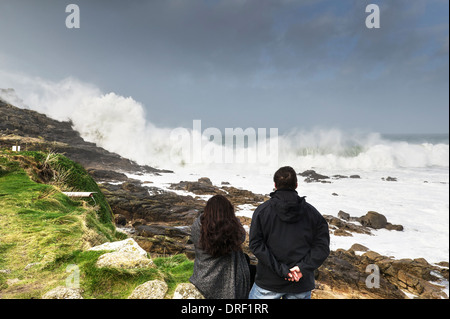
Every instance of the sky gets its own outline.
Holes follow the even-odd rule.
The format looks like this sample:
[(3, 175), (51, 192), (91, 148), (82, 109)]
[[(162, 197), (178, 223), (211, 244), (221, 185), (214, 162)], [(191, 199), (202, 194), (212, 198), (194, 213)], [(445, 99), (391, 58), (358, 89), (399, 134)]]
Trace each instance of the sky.
[[(62, 83), (68, 79), (75, 79), (105, 94), (112, 92), (120, 96), (130, 97), (144, 106), (146, 121), (162, 127), (192, 127), (193, 120), (200, 119), (204, 127), (231, 128), (278, 128), (281, 133), (294, 129), (331, 128), (386, 133), (449, 133), (449, 2), (445, 0), (156, 0), (149, 1), (87, 0), (0, 0), (0, 88), (15, 87), (13, 76), (49, 83)], [(66, 6), (71, 3), (77, 4), (80, 10), (80, 28), (66, 28)], [(366, 8), (370, 3), (379, 6), (380, 28), (366, 27)], [(23, 85), (19, 94), (27, 89)]]

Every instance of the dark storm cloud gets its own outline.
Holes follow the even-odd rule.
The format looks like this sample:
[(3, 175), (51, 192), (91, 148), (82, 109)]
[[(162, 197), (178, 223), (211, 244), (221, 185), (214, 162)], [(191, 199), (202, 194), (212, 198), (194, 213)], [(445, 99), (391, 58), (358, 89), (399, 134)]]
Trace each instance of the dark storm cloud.
[[(106, 92), (111, 91), (127, 96), (131, 95), (147, 107), (152, 118), (166, 125), (187, 125), (195, 118), (200, 118), (217, 127), (275, 127), (284, 128), (321, 125), (347, 127), (356, 126), (380, 131), (448, 130), (448, 13), (448, 2), (437, 0), (372, 0), (318, 1), (274, 0), (210, 0), (98, 1), (75, 0), (81, 11), (81, 29), (68, 31), (64, 24), (66, 3), (59, 1), (21, 1), (3, 0), (0, 4), (0, 39), (9, 44), (0, 48), (0, 67), (27, 72), (55, 80), (70, 76), (94, 83)], [(381, 11), (381, 29), (367, 29), (365, 6), (370, 3), (378, 4)]]

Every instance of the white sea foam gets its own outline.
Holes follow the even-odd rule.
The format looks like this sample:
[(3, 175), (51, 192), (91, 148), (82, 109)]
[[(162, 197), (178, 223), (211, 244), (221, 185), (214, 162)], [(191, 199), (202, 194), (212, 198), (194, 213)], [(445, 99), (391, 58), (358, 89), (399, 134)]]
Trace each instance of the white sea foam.
[[(200, 137), (204, 150), (217, 153), (226, 153), (227, 146), (217, 141), (210, 142), (207, 136), (195, 136), (201, 133), (190, 128), (162, 128), (145, 119), (151, 118), (142, 104), (129, 97), (125, 97), (112, 93), (105, 94), (95, 86), (70, 78), (55, 82), (0, 71), (0, 85), (14, 86), (20, 99), (9, 94), (4, 99), (21, 104), (20, 107), (27, 107), (39, 111), (59, 120), (71, 120), (75, 129), (79, 131), (84, 139), (140, 163), (162, 168), (176, 169), (186, 166), (190, 169), (202, 169), (206, 166), (216, 169), (224, 167), (242, 171), (253, 170), (262, 171), (267, 166), (267, 162), (232, 163), (233, 165), (217, 165), (205, 162), (193, 163), (191, 154), (183, 150), (192, 149), (192, 139)], [(382, 169), (420, 167), (449, 167), (449, 149), (448, 140), (446, 144), (414, 143), (387, 140), (377, 133), (345, 132), (333, 129), (315, 129), (311, 131), (294, 131), (278, 136), (278, 165), (290, 165), (299, 170), (314, 167), (318, 169)], [(183, 130), (191, 133), (191, 139), (179, 142), (170, 138), (175, 129)], [(255, 154), (256, 150), (251, 144), (247, 147), (235, 145), (233, 150), (237, 153)], [(227, 128), (217, 128), (222, 132)]]

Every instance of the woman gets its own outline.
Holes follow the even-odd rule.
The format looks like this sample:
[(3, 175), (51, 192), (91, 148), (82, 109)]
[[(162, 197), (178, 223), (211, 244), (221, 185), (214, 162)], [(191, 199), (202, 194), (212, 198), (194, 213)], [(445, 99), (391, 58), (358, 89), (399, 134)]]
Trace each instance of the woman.
[(234, 208), (227, 198), (221, 195), (216, 195), (208, 200), (203, 213), (194, 222), (191, 229), (191, 235), (195, 248), (195, 253), (194, 270), (190, 280), (203, 295), (206, 299), (247, 299), (251, 287), (249, 266), (246, 257), (241, 248), (241, 244), (244, 242), (246, 233), (239, 221), (234, 214)]

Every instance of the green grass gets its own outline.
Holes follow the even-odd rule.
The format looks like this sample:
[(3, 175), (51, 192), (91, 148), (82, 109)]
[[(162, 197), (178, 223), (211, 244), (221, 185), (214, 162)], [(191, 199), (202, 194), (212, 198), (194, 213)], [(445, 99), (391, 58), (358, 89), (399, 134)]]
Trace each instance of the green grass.
[[(80, 165), (59, 154), (45, 154), (41, 152), (27, 152), (13, 153), (0, 150), (0, 298), (39, 298), (47, 291), (57, 286), (64, 285), (69, 274), (66, 270), (69, 265), (76, 265), (80, 272), (80, 282), (84, 298), (126, 298), (136, 286), (149, 280), (158, 279), (165, 280), (169, 287), (169, 295), (173, 294), (176, 285), (181, 282), (187, 282), (193, 270), (193, 263), (184, 255), (157, 258), (153, 259), (156, 267), (134, 270), (122, 270), (96, 267), (95, 263), (102, 252), (87, 251), (88, 247), (106, 242), (125, 239), (125, 235), (115, 230), (111, 210), (98, 186)], [(73, 200), (60, 192), (65, 190), (80, 191), (95, 191), (95, 204), (91, 199), (81, 200)], [(39, 174), (42, 169), (51, 169), (57, 176), (43, 184)]]
[(167, 296), (172, 296), (176, 286), (181, 282), (188, 282), (193, 270), (193, 261), (191, 261), (184, 255), (178, 255), (167, 257), (158, 257), (153, 260), (156, 267), (128, 270), (109, 268), (97, 268), (95, 264), (99, 256), (105, 252), (100, 251), (75, 251), (72, 255), (56, 260), (54, 264), (48, 267), (48, 270), (59, 272), (65, 272), (68, 265), (76, 265), (80, 271), (80, 288), (83, 289), (83, 298), (88, 299), (92, 298), (99, 299), (126, 299), (137, 286), (151, 280), (157, 279), (165, 281), (168, 285), (169, 289)]

